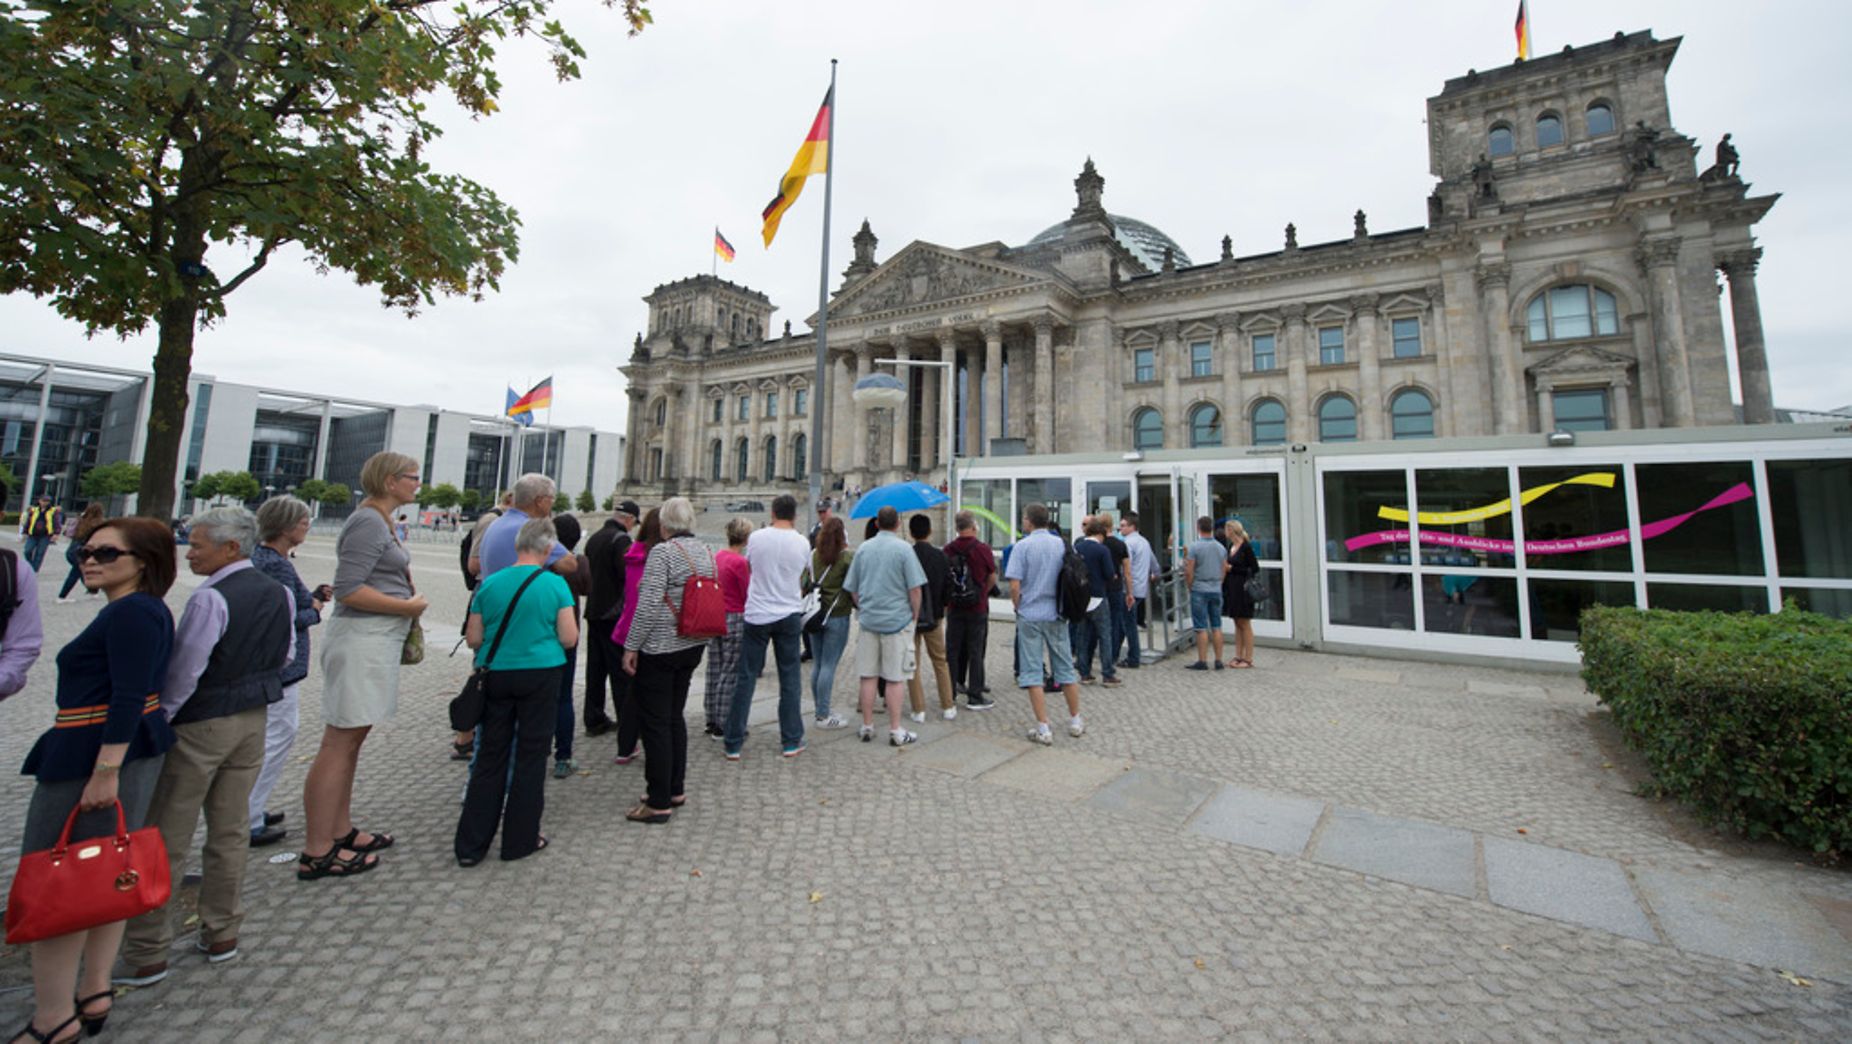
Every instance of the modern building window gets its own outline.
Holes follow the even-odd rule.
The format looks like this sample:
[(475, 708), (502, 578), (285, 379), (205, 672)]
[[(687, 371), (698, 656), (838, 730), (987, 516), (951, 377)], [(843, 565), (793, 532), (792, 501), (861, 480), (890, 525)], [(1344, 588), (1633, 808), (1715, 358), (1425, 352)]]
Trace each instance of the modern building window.
[(736, 444), (736, 457), (735, 480), (742, 483), (747, 481), (749, 473), (749, 441), (745, 438), (739, 438)]
[(1536, 132), (1537, 144), (1539, 148), (1561, 145), (1564, 139), (1562, 120), (1555, 114), (1547, 113), (1538, 117), (1536, 124)]
[(1432, 438), (1434, 434), (1434, 405), (1429, 396), (1421, 390), (1410, 388), (1397, 393), (1390, 402), (1392, 439)]
[(750, 419), (750, 396), (742, 395), (737, 398), (736, 419), (739, 421), (746, 421)]
[(792, 438), (792, 465), (790, 469), (790, 473), (794, 481), (803, 481), (807, 479), (807, 459), (808, 444), (807, 435), (799, 434)]
[(723, 443), (717, 439), (711, 443), (711, 455), (710, 478), (717, 482), (723, 479), (724, 458)]
[(767, 392), (765, 398), (765, 403), (763, 416), (768, 419), (775, 419), (778, 415), (778, 396), (776, 392)]
[(1352, 400), (1342, 394), (1334, 394), (1327, 397), (1319, 403), (1317, 410), (1319, 433), (1319, 441), (1324, 442), (1356, 441), (1358, 433), (1356, 405)]
[(1207, 341), (1198, 341), (1190, 344), (1191, 372), (1191, 377), (1204, 377), (1213, 375), (1212, 343)]
[(1421, 324), (1419, 318), (1399, 318), (1391, 320), (1393, 351), (1393, 358), (1414, 358), (1422, 355), (1421, 332)]
[(808, 396), (806, 388), (798, 388), (793, 390), (793, 404), (792, 415), (796, 417), (807, 416), (807, 400)]
[(1618, 313), (1614, 296), (1606, 291), (1586, 284), (1572, 284), (1552, 288), (1534, 297), (1527, 309), (1528, 339), (1535, 342), (1615, 335), (1618, 331)]
[(1329, 365), (1342, 364), (1345, 360), (1344, 329), (1340, 326), (1328, 326), (1318, 328), (1319, 360), (1321, 365)]
[(711, 400), (711, 422), (715, 424), (721, 423), (723, 419), (724, 407), (724, 403), (723, 399), (718, 397)]
[(762, 463), (762, 477), (764, 482), (769, 483), (775, 481), (776, 472), (777, 440), (774, 436), (765, 439)]
[(1608, 430), (1612, 427), (1609, 416), (1609, 396), (1607, 388), (1589, 388), (1585, 389), (1560, 389), (1553, 392), (1553, 411), (1556, 429), (1571, 431), (1595, 431)]
[(1136, 412), (1133, 417), (1133, 447), (1138, 450), (1150, 450), (1161, 449), (1163, 445), (1162, 418), (1156, 409), (1145, 407)]
[(1223, 436), (1222, 423), (1219, 409), (1211, 404), (1204, 403), (1194, 407), (1189, 413), (1189, 435), (1191, 448), (1216, 447), (1223, 445)]
[(1156, 380), (1155, 348), (1139, 348), (1134, 350), (1134, 382), (1150, 382)]
[(1274, 370), (1277, 364), (1275, 334), (1257, 334), (1252, 337), (1252, 369), (1257, 372)]
[(1283, 444), (1286, 440), (1287, 413), (1284, 406), (1275, 399), (1263, 399), (1254, 406), (1251, 412), (1251, 442), (1255, 445), (1272, 445)]
[(1591, 137), (1612, 134), (1616, 128), (1611, 108), (1601, 101), (1589, 105), (1586, 111), (1586, 123), (1588, 132)]
[(1487, 152), (1490, 157), (1498, 157), (1511, 155), (1514, 151), (1514, 139), (1511, 129), (1503, 124), (1493, 125), (1488, 135), (1487, 144)]

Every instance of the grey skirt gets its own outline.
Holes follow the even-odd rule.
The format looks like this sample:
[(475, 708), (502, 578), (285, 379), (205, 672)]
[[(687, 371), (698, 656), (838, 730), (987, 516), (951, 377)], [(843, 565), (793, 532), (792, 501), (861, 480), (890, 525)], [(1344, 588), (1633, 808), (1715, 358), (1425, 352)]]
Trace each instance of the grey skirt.
[(322, 719), (326, 725), (351, 729), (375, 725), (394, 717), (398, 699), (402, 646), (411, 622), (411, 617), (337, 612), (324, 626), (321, 640), (321, 665), (323, 673)]
[[(39, 782), (31, 796), (23, 831), (22, 854), (50, 849), (56, 843), (71, 812), (75, 808), (88, 782), (88, 778), (55, 782)], [(129, 831), (133, 831), (143, 826), (164, 759), (163, 755), (130, 761), (119, 770), (118, 798), (123, 807)], [(114, 807), (80, 814), (72, 830), (71, 840), (111, 836), (118, 826)]]

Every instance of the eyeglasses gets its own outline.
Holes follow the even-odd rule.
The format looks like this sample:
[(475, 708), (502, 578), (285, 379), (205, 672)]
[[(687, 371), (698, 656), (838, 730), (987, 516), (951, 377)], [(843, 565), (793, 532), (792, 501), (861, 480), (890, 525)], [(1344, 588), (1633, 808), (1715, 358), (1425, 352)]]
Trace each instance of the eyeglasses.
[(76, 556), (79, 562), (93, 559), (100, 565), (105, 566), (113, 564), (125, 555), (133, 557), (137, 554), (132, 550), (108, 546), (95, 547), (83, 546), (76, 551)]
[(399, 473), (396, 477), (400, 479), (408, 479), (414, 481), (420, 481), (420, 477), (418, 473)]

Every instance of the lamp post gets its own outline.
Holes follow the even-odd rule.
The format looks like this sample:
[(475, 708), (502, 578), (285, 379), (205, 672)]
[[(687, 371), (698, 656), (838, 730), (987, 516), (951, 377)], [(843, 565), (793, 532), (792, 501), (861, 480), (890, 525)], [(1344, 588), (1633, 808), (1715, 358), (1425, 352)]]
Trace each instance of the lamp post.
[[(955, 473), (955, 424), (954, 413), (956, 366), (954, 362), (945, 360), (918, 360), (892, 358), (872, 360), (875, 366), (889, 365), (897, 367), (929, 367), (945, 370), (941, 384), (941, 397), (943, 404), (944, 453), (947, 477), (947, 496), (956, 500)], [(853, 400), (865, 406), (904, 408), (908, 400), (906, 385), (892, 374), (871, 373), (857, 382), (852, 393)]]

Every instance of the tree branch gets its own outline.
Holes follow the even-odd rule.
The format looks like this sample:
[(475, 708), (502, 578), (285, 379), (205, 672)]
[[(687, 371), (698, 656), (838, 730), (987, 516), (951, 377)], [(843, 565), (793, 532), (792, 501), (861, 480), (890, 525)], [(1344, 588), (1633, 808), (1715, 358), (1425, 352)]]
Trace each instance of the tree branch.
[(264, 268), (273, 250), (280, 244), (289, 241), (286, 237), (267, 238), (253, 262), (229, 282), (223, 284), (216, 288), (202, 293), (201, 297), (223, 298), (237, 289), (246, 281)]

